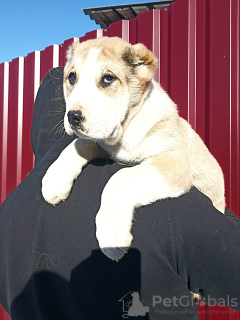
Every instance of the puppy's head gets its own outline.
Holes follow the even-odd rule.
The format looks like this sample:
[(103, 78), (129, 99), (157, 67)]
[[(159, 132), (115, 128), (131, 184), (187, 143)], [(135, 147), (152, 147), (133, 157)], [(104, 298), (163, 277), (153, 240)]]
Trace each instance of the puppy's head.
[(64, 70), (64, 93), (66, 102), (65, 127), (67, 133), (90, 139), (99, 140), (111, 141), (115, 143), (119, 140), (122, 134), (122, 125), (133, 108), (139, 104), (143, 98), (144, 94), (148, 90), (150, 82), (154, 75), (157, 64), (157, 59), (152, 52), (147, 49), (143, 44), (132, 45), (119, 38), (113, 38), (104, 37), (93, 40), (89, 40), (82, 43), (75, 43), (69, 48), (67, 56), (67, 63)]

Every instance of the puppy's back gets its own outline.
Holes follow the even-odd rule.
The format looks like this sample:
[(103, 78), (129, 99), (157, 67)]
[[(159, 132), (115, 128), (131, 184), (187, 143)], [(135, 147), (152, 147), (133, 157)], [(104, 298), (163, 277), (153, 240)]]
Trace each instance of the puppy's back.
[(225, 209), (224, 183), (224, 179), (222, 171), (217, 161), (210, 152), (204, 143), (196, 132), (192, 128), (188, 122), (182, 118), (179, 117), (179, 130), (188, 155), (191, 169), (192, 173), (192, 180), (193, 184), (196, 188), (207, 196), (212, 200), (213, 204), (220, 212), (224, 213)]

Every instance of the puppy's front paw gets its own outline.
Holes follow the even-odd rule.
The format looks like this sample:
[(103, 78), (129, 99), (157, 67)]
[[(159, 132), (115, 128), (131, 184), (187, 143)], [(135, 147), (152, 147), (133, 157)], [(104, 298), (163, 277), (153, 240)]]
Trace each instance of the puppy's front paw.
[(71, 189), (73, 184), (73, 180), (68, 174), (63, 172), (56, 164), (57, 163), (53, 163), (49, 168), (46, 173), (42, 180), (42, 194), (45, 200), (49, 203), (55, 205), (67, 199), (71, 191)]
[[(123, 257), (128, 250), (131, 244), (133, 237), (130, 231), (131, 227), (129, 224), (124, 225), (124, 223), (119, 223), (111, 219), (109, 220), (105, 218), (103, 213), (99, 211), (96, 218), (96, 227), (97, 229), (96, 234), (99, 244), (100, 248), (105, 255), (109, 258), (113, 260), (117, 261)], [(112, 214), (114, 217), (114, 212)]]

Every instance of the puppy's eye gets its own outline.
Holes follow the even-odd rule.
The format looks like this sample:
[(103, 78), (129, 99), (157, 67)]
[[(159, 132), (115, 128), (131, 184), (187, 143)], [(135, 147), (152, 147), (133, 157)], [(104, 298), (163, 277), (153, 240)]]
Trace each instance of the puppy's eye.
[(114, 82), (116, 78), (114, 76), (110, 75), (104, 75), (101, 81), (101, 83), (103, 87), (107, 87), (108, 86)]
[(74, 84), (76, 81), (76, 73), (75, 72), (71, 72), (68, 77), (69, 81), (70, 84), (73, 85), (74, 85)]

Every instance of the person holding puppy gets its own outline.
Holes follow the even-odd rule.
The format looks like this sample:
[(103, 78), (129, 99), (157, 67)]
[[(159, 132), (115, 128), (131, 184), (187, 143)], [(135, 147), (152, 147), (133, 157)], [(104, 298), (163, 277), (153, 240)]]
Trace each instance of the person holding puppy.
[[(194, 187), (187, 193), (179, 197), (162, 200), (136, 210), (132, 229), (133, 241), (127, 253), (117, 262), (106, 257), (99, 248), (96, 237), (95, 216), (100, 205), (102, 190), (112, 175), (122, 168), (120, 164), (104, 159), (95, 159), (86, 166), (77, 180), (67, 201), (61, 203), (55, 207), (45, 202), (41, 193), (41, 181), (47, 169), (57, 158), (63, 149), (72, 142), (74, 138), (60, 133), (65, 107), (62, 90), (63, 69), (57, 68), (49, 71), (41, 84), (35, 104), (32, 128), (32, 145), (35, 156), (35, 165), (33, 170), (26, 178), (9, 196), (0, 208), (0, 303), (13, 320), (98, 319), (112, 320), (136, 316), (140, 319), (198, 319), (197, 307), (206, 303), (211, 305), (218, 304), (240, 311), (240, 220), (227, 209), (224, 215), (216, 210), (209, 199)], [(193, 294), (202, 295), (202, 300), (198, 302)]]

